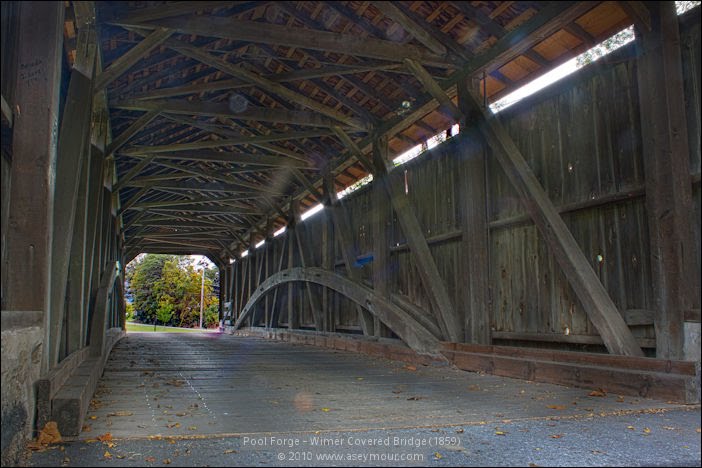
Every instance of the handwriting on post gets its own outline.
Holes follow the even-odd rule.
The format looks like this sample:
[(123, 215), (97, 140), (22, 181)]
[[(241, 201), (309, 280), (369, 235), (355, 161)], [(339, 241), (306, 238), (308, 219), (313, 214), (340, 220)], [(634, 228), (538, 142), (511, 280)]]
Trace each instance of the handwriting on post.
[(20, 78), (22, 82), (29, 86), (36, 84), (39, 80), (41, 76), (44, 72), (43, 61), (40, 59), (36, 59), (29, 62), (24, 63), (20, 63)]

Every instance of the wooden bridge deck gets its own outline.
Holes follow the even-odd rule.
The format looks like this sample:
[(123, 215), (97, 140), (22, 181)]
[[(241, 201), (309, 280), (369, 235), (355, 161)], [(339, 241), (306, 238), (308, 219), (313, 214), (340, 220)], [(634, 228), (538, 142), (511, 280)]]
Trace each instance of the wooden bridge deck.
[(559, 417), (576, 418), (674, 406), (663, 402), (608, 394), (604, 397), (589, 396), (589, 391), (466, 372), (446, 367), (409, 366), (403, 363), (348, 352), (219, 334), (186, 334), (132, 333), (114, 347), (91, 405), (81, 439), (89, 439), (108, 432), (115, 438), (187, 436), (225, 434), (305, 432), (493, 424), (513, 421)]

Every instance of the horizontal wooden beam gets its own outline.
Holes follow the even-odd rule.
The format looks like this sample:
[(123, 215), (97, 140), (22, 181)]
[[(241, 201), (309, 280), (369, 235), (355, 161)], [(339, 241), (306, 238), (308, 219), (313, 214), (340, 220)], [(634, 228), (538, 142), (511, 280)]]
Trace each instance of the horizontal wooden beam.
[[(160, 160), (164, 159), (175, 160), (200, 161), (250, 165), (259, 166), (284, 167), (298, 167), (304, 169), (310, 169), (309, 165), (305, 164), (298, 160), (275, 155), (265, 154), (241, 153), (210, 151), (186, 151), (173, 153), (159, 153), (154, 156)], [(133, 155), (139, 157), (143, 155)]]
[[(458, 64), (449, 57), (428, 52), (419, 47), (390, 41), (350, 34), (344, 34), (241, 20), (232, 18), (205, 16), (191, 16), (187, 18), (175, 18), (151, 21), (147, 23), (134, 23), (130, 25), (151, 28), (158, 26), (175, 30), (184, 34), (195, 34), (207, 37), (217, 37), (234, 40), (332, 52), (348, 55), (373, 58), (395, 62), (400, 61), (405, 58), (412, 58), (426, 65), (444, 68), (454, 68)], [(261, 33), (261, 27), (265, 27), (265, 34)]]
[(194, 150), (201, 149), (214, 148), (280, 141), (284, 141), (294, 139), (305, 139), (333, 135), (333, 132), (321, 130), (319, 131), (272, 133), (268, 135), (263, 135), (248, 137), (244, 136), (234, 139), (208, 140), (189, 143), (161, 145), (155, 146), (137, 146), (131, 149), (121, 152), (121, 154), (128, 155), (137, 155)]
[(289, 110), (281, 108), (273, 108), (249, 106), (241, 112), (234, 112), (227, 103), (200, 101), (190, 101), (183, 99), (156, 99), (144, 100), (132, 99), (110, 102), (110, 107), (117, 109), (151, 111), (158, 111), (170, 114), (213, 116), (229, 118), (236, 120), (291, 124), (295, 125), (319, 127), (331, 127), (339, 124), (339, 122), (314, 112), (306, 111)]

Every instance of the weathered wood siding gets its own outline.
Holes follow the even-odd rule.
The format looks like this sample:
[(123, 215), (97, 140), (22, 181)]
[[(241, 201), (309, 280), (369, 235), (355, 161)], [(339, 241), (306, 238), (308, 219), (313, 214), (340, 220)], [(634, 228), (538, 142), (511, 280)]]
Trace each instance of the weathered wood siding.
[[(548, 194), (620, 311), (626, 316), (653, 308), (638, 93), (633, 45), (614, 54), (606, 63), (597, 63), (500, 113), (499, 117)], [(489, 230), (489, 313), (493, 342), (519, 344), (538, 343), (542, 346), (566, 346), (576, 349), (595, 349), (597, 333), (501, 168), (488, 150), (486, 175)], [(470, 220), (461, 219), (460, 195), (463, 178), (461, 151), (469, 151), (453, 137), (412, 161), (395, 169), (403, 174), (406, 189), (454, 307), (461, 316), (468, 314), (463, 293), (466, 283), (463, 263), (461, 227)], [(700, 22), (683, 27), (682, 37), (693, 190), (696, 204), (695, 230), (700, 235)], [(388, 207), (389, 245), (389, 290), (404, 297), (431, 317), (435, 315), (398, 221)], [(369, 184), (341, 201), (353, 231), (351, 236), (363, 282), (372, 286), (373, 226), (373, 192)], [(295, 227), (308, 254), (307, 266), (325, 266), (345, 276), (346, 270), (330, 216), (325, 210)], [(361, 332), (356, 307), (352, 302), (315, 284), (312, 289), (325, 309), (330, 331)], [(302, 328), (314, 328), (314, 320), (304, 286), (294, 286), (294, 304)], [(645, 348), (656, 346), (652, 322), (632, 324), (633, 334)], [(287, 320), (287, 286), (279, 288), (278, 303), (282, 326)], [(265, 248), (276, 252), (270, 273), (277, 269), (279, 248), (293, 232), (289, 231)], [(295, 266), (301, 265), (295, 241)], [(334, 256), (330, 261), (324, 249), (330, 249)], [(333, 233), (325, 244), (325, 231)], [(699, 269), (701, 252), (695, 252)]]

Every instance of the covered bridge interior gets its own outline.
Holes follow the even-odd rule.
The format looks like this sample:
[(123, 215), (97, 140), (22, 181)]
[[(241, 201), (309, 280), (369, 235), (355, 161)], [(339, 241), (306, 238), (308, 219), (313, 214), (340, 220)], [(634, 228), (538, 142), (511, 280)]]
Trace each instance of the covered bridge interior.
[[(606, 385), (632, 394), (699, 403), (700, 312), (700, 8), (678, 16), (673, 2), (351, 1), (7, 2), (2, 3), (2, 459), (44, 422), (58, 418), (62, 433), (78, 432), (112, 346), (124, 336), (124, 266), (142, 252), (207, 255), (220, 269), (220, 315), (224, 331), (370, 353), (411, 361), (447, 359), (459, 368), (569, 385)], [(636, 40), (504, 110), (499, 100), (633, 24)]]

